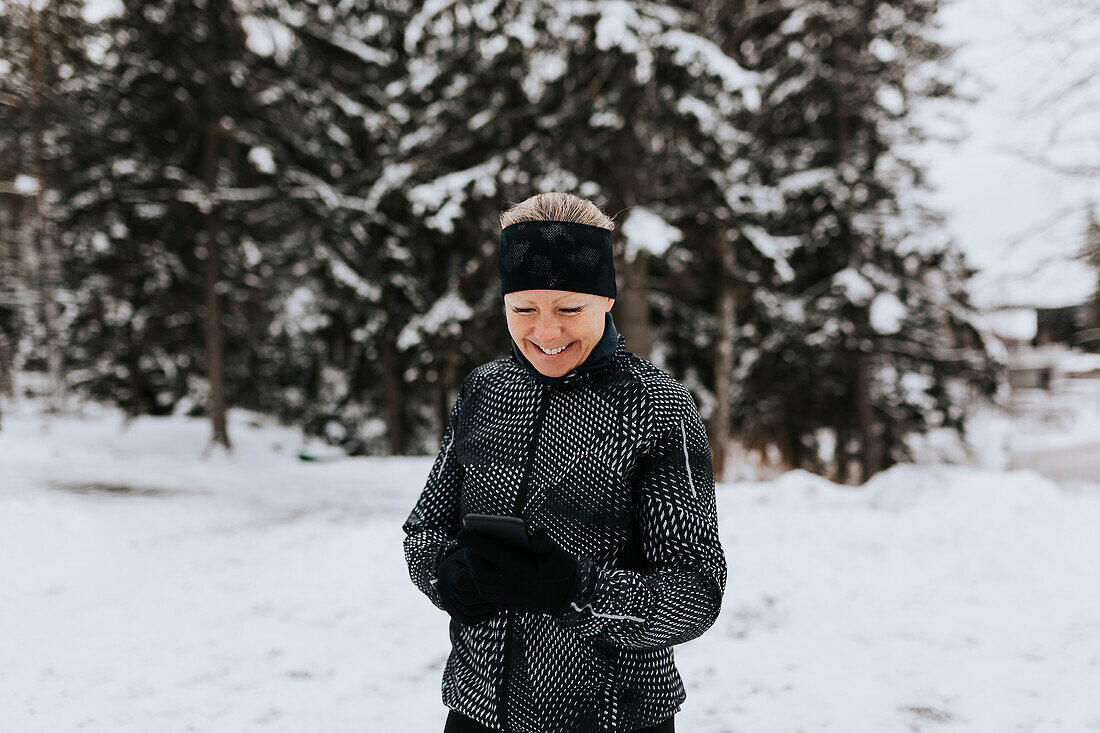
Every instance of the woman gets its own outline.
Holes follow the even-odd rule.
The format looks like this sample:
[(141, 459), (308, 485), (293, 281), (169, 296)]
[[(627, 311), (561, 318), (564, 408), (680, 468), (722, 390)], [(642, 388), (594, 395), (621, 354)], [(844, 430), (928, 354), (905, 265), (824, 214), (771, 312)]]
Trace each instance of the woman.
[[(562, 192), (531, 197), (502, 214), (499, 268), (512, 354), (476, 367), (464, 380), (423, 493), (404, 524), (404, 549), (412, 580), (436, 606), (449, 613), (452, 648), (443, 675), (442, 700), (450, 710), (444, 732), (575, 733), (594, 731), (673, 732), (673, 717), (687, 697), (671, 649), (704, 633), (718, 617), (728, 570), (718, 534), (713, 473), (706, 433), (691, 394), (668, 374), (627, 350), (609, 314), (617, 292), (610, 237), (614, 223), (591, 202)], [(518, 550), (482, 532), (461, 529), (461, 517), (471, 513), (515, 516), (527, 521), (530, 550)]]

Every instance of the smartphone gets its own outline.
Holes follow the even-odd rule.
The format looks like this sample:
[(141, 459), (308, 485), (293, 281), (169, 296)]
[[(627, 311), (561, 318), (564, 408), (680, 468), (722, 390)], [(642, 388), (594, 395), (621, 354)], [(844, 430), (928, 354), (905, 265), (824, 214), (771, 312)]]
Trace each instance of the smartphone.
[(518, 517), (470, 513), (463, 516), (462, 521), (464, 529), (478, 531), (520, 549), (530, 551), (529, 537), (526, 524), (524, 519)]

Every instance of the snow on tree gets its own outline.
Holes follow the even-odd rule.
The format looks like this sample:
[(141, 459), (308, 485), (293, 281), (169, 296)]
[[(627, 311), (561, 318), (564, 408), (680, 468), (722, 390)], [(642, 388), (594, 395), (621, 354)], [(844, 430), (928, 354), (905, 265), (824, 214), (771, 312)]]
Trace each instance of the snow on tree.
[(256, 55), (248, 50), (239, 12), (229, 0), (209, 0), (204, 4), (161, 0), (125, 3), (100, 21), (85, 47), (93, 66), (73, 91), (87, 124), (75, 134), (57, 220), (65, 235), (65, 272), (70, 296), (68, 361), (74, 374), (74, 386), (91, 395), (118, 402), (134, 413), (164, 414), (208, 394), (211, 402), (196, 408), (213, 416), (215, 441), (227, 443), (223, 418), (225, 405), (265, 406), (262, 379), (267, 375), (264, 336), (269, 318), (261, 302), (274, 266), (266, 244), (295, 213), (279, 201), (277, 160), (285, 153), (272, 147), (266, 161), (253, 152), (273, 140), (272, 125), (260, 112), (265, 73)]
[[(615, 241), (621, 279), (615, 319), (636, 353), (651, 356), (684, 377), (703, 404), (709, 404), (714, 374), (710, 355), (719, 339), (713, 316), (716, 285), (712, 266), (726, 239), (736, 239), (743, 221), (732, 214), (731, 190), (738, 209), (757, 194), (740, 157), (747, 140), (746, 111), (758, 103), (756, 80), (721, 47), (709, 6), (620, 1), (586, 4), (514, 1), (477, 4), (428, 4), (410, 20), (405, 35), (410, 74), (401, 105), (409, 131), (399, 149), (410, 172), (412, 211), (424, 220), (424, 234), (409, 238), (428, 260), (433, 252), (458, 253), (446, 278), (431, 289), (440, 295), (458, 287), (474, 313), (472, 324), (489, 338), (480, 340), (481, 352), (462, 357), (463, 367), (488, 353), (507, 354), (508, 344), (496, 280), (495, 247), (500, 201), (515, 202), (539, 191), (564, 190), (595, 200), (623, 225)], [(634, 230), (648, 229), (647, 223), (660, 229), (657, 239)], [(436, 345), (424, 338), (424, 353)]]
[[(225, 402), (274, 412), (351, 451), (400, 453), (432, 448), (462, 376), (474, 365), (509, 351), (495, 267), (500, 207), (540, 191), (569, 190), (601, 204), (620, 224), (615, 240), (621, 279), (615, 319), (634, 350), (673, 372), (696, 396), (713, 436), (716, 470), (733, 431), (757, 445), (778, 444), (789, 464), (861, 479), (906, 455), (906, 437), (939, 424), (962, 428), (966, 393), (989, 391), (993, 366), (965, 291), (970, 271), (923, 200), (923, 176), (908, 152), (922, 137), (910, 113), (918, 99), (950, 97), (944, 51), (929, 36), (936, 0), (681, 3), (496, 1), (472, 4), (291, 0), (121, 2), (74, 45), (87, 68), (71, 78), (70, 97), (82, 120), (59, 135), (58, 231), (63, 233), (69, 366), (79, 387), (139, 412), (167, 413), (204, 399), (210, 345), (203, 319), (224, 305)], [(9, 179), (18, 196), (34, 176), (21, 170)]]
[[(962, 429), (965, 403), (975, 394), (993, 391), (995, 367), (964, 289), (970, 272), (942, 230), (940, 218), (926, 207), (920, 194), (925, 184), (920, 166), (907, 156), (908, 147), (922, 138), (910, 112), (919, 100), (946, 98), (952, 94), (947, 50), (932, 38), (938, 0), (863, 0), (859, 3), (807, 2), (795, 6), (742, 4), (748, 20), (740, 31), (744, 61), (764, 79), (758, 132), (763, 180), (774, 185), (781, 198), (764, 230), (797, 243), (784, 257), (790, 270), (771, 310), (774, 319), (754, 337), (752, 364), (745, 367), (736, 386), (741, 428), (760, 442), (777, 443), (789, 464), (820, 471), (830, 468), (839, 480), (863, 479), (908, 456), (907, 436), (941, 424)], [(822, 429), (831, 431), (832, 454), (822, 459), (818, 443)]]
[(81, 14), (83, 3), (64, 0), (50, 3), (0, 2), (0, 395), (14, 391), (14, 371), (18, 368), (46, 371), (52, 398), (58, 397), (62, 384), (62, 358), (65, 325), (62, 305), (59, 231), (52, 220), (58, 195), (55, 185), (65, 177), (65, 160), (72, 143), (69, 132), (84, 122), (70, 95), (91, 66), (82, 47), (91, 30)]

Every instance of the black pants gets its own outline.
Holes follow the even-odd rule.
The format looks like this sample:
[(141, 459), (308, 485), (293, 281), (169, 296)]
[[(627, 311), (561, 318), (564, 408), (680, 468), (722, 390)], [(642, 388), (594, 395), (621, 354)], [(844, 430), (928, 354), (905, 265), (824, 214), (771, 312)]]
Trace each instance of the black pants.
[[(489, 728), (451, 709), (446, 721), (444, 733), (500, 733), (495, 729)], [(674, 715), (663, 722), (653, 726), (638, 729), (632, 733), (674, 733)]]

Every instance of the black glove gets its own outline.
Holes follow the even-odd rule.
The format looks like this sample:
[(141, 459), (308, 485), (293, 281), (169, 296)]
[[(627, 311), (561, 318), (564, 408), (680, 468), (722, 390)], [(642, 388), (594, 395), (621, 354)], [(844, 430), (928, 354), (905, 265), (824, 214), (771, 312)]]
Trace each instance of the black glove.
[(563, 610), (571, 598), (579, 561), (565, 551), (546, 535), (545, 530), (537, 528), (530, 531), (531, 552), (520, 550), (481, 532), (463, 529), (457, 535), (457, 542), (468, 550), (468, 562), (473, 581), (481, 597), (503, 608), (521, 611), (553, 614)]
[(442, 604), (452, 618), (464, 625), (470, 626), (484, 621), (498, 613), (502, 609), (480, 597), (472, 580), (467, 558), (467, 550), (463, 548), (445, 557), (439, 564), (436, 587)]

